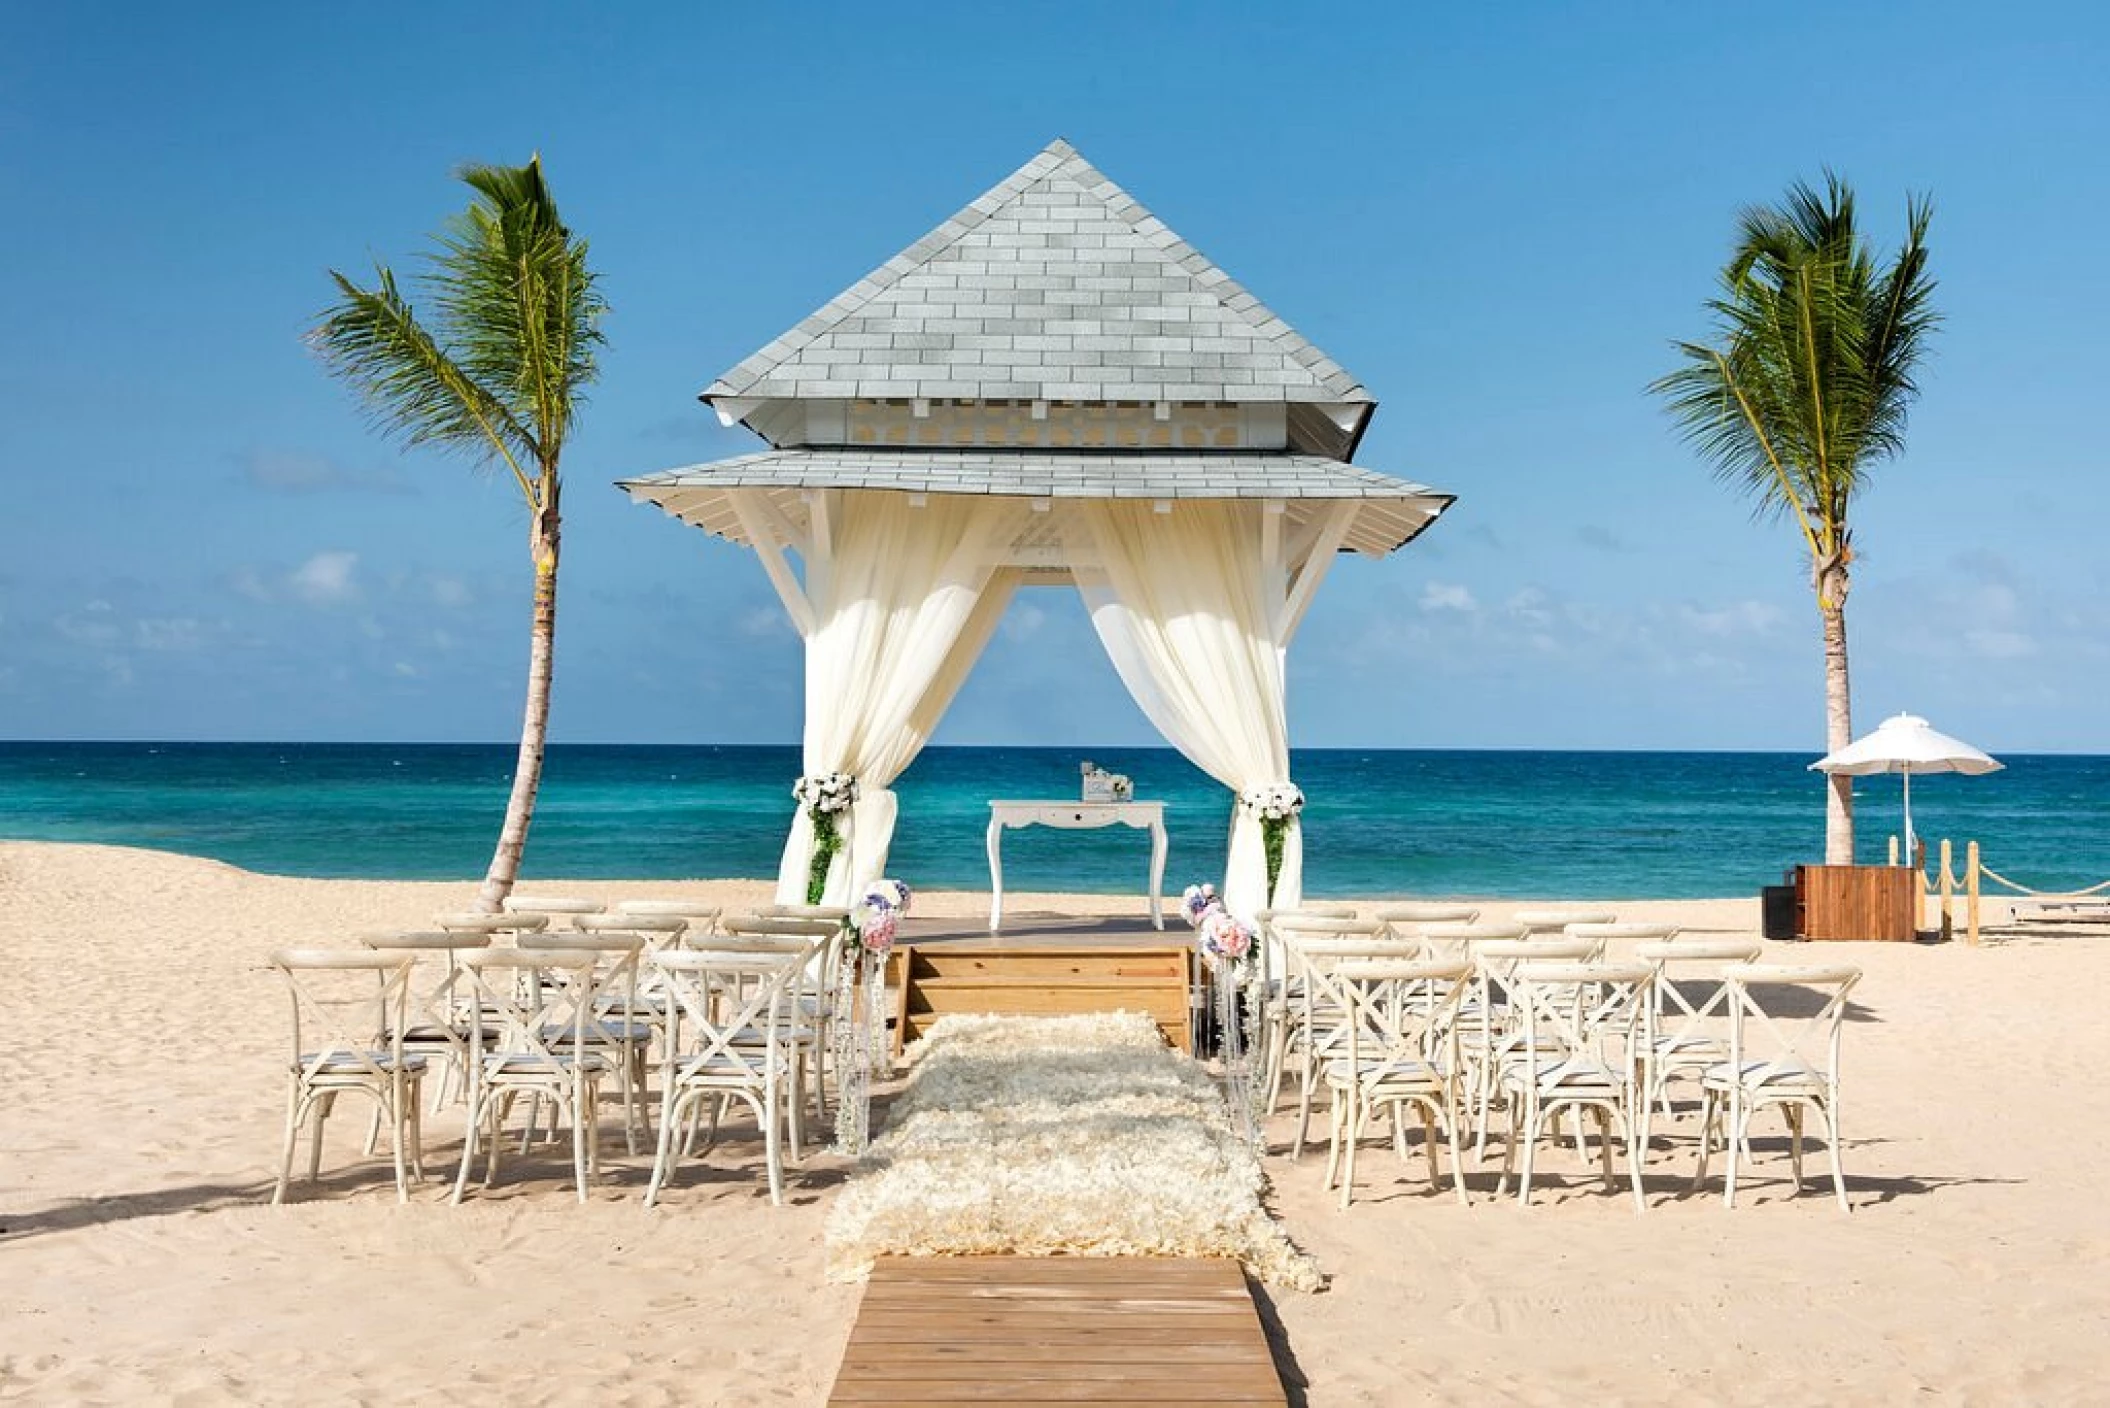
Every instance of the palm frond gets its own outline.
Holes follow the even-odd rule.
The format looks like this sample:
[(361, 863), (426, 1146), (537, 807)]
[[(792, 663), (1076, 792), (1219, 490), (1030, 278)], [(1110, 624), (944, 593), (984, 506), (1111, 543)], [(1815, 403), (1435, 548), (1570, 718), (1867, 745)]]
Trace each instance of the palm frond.
[(385, 433), (410, 446), (435, 445), (485, 459), (503, 460), (518, 477), (523, 456), (533, 456), (533, 440), (508, 409), (447, 353), (419, 321), (389, 268), (377, 265), (375, 287), (362, 288), (340, 272), (330, 271), (340, 296), (309, 333), (308, 342), (332, 372), (359, 391), (370, 417)]
[(470, 207), (447, 226), (427, 276), (442, 321), (465, 368), (509, 407), (517, 421), (532, 428), (541, 459), (555, 463), (597, 368), (595, 352), (603, 339), (596, 323), (606, 310), (587, 264), (587, 247), (563, 226), (537, 158), (522, 167), (468, 166), (459, 175), (478, 195)]
[(1719, 293), (1705, 305), (1714, 327), (1711, 341), (1674, 343), (1678, 367), (1652, 384), (1684, 438), (1720, 478), (1753, 496), (1760, 514), (1795, 516), (1815, 555), (1840, 551), (1847, 541), (1849, 507), (1872, 465), (1902, 451), (1905, 415), (1917, 391), (1912, 375), (1939, 317), (1932, 310), (1924, 237), (1931, 211), (1923, 200), (1910, 205), (1906, 246), (1887, 269), (1878, 270), (1874, 252), (1857, 231), (1853, 191), (1827, 170), (1822, 189), (1797, 182), (1778, 206), (1749, 208), (1738, 214), (1736, 244), (1721, 276)]

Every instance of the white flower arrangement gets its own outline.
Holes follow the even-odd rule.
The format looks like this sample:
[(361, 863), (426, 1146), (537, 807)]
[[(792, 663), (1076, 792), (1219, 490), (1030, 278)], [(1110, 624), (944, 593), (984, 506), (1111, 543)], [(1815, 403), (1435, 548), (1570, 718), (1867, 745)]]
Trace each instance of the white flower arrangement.
[(1201, 1065), (1166, 1048), (1153, 1021), (1139, 1013), (1053, 1018), (946, 1016), (908, 1053), (914, 1068), (888, 1122), (828, 1217), (829, 1272), (837, 1279), (858, 1280), (878, 1255), (1235, 1256), (1269, 1286), (1310, 1292), (1321, 1284), (1317, 1269), (1262, 1207), (1265, 1178), (1255, 1153), (1228, 1124), (1222, 1095)]
[(1304, 794), (1294, 783), (1282, 782), (1249, 789), (1243, 792), (1240, 799), (1245, 806), (1264, 822), (1286, 822), (1300, 813), (1305, 803)]
[(905, 883), (891, 879), (881, 879), (865, 888), (849, 910), (849, 948), (882, 955), (889, 951), (897, 934), (900, 920), (908, 914), (911, 901), (911, 890)]
[(858, 798), (860, 788), (854, 775), (836, 772), (800, 777), (795, 783), (792, 794), (795, 800), (810, 812), (831, 816), (850, 810)]

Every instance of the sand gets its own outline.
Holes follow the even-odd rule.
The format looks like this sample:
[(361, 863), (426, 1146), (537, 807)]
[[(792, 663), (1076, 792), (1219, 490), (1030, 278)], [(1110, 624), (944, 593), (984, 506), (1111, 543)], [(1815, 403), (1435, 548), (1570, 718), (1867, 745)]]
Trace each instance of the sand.
[[(587, 1207), (572, 1202), (561, 1157), (509, 1158), (497, 1189), (450, 1209), (435, 1183), (398, 1208), (385, 1162), (358, 1158), (361, 1118), (333, 1123), (322, 1185), (281, 1209), (266, 1207), (281, 1117), (285, 1001), (264, 956), (279, 943), (341, 942), (360, 929), (416, 925), (470, 900), (470, 885), (303, 881), (258, 876), (197, 859), (109, 848), (0, 842), (0, 1353), (0, 1399), (46, 1402), (370, 1402), (474, 1388), (494, 1402), (821, 1404), (859, 1296), (823, 1276), (822, 1221), (844, 1174), (840, 1161), (816, 1156), (789, 1178), (787, 1206), (769, 1206), (752, 1144), (738, 1141), (685, 1170), (656, 1213), (639, 1205), (647, 1161), (615, 1158)], [(1981, 946), (1824, 945), (1867, 970), (1848, 1044), (1848, 1216), (1816, 1192), (1794, 1200), (1768, 1161), (1732, 1213), (1714, 1196), (1686, 1197), (1690, 1125), (1672, 1126), (1651, 1170), (1646, 1215), (1582, 1177), (1572, 1150), (1553, 1153), (1530, 1210), (1482, 1196), (1462, 1210), (1380, 1150), (1365, 1156), (1357, 1204), (1344, 1214), (1319, 1187), (1323, 1158), (1269, 1159), (1277, 1213), (1332, 1280), (1323, 1294), (1270, 1296), (1294, 1400), (1319, 1405), (1482, 1402), (2101, 1402), (2110, 1355), (2110, 1216), (2104, 1213), (2110, 1057), (2110, 941), (2075, 936)], [(1693, 928), (1752, 933), (1756, 901), (1615, 904), (1622, 918), (1673, 917)], [(756, 902), (759, 882), (565, 884), (532, 887), (615, 898), (683, 894)], [(429, 1122), (431, 1162), (446, 1171), (460, 1139), (458, 1112)], [(1130, 902), (1021, 895), (1015, 906), (1120, 911)], [(920, 895), (924, 913), (976, 914), (985, 896)]]

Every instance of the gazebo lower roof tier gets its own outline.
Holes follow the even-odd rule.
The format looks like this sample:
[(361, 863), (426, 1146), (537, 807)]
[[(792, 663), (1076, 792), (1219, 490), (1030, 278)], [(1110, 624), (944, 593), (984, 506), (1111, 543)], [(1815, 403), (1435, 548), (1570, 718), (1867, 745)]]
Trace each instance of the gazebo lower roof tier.
[(1341, 549), (1381, 557), (1416, 537), (1452, 504), (1454, 496), (1342, 461), (1297, 453), (947, 450), (871, 450), (859, 448), (770, 451), (618, 481), (634, 501), (653, 503), (676, 517), (731, 541), (755, 545), (735, 495), (758, 490), (789, 516), (803, 519), (803, 496), (825, 490), (873, 490), (923, 494), (966, 494), (1040, 501), (1103, 499), (1278, 501), (1297, 519), (1324, 507), (1354, 509), (1340, 542)]

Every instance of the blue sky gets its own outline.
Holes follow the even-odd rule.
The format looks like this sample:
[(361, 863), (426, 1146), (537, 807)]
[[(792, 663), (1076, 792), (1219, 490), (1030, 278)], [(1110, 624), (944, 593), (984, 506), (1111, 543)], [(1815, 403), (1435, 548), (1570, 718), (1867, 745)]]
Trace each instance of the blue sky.
[[(2110, 686), (2110, 486), (2100, 425), (2110, 301), (2099, 252), (2110, 211), (2110, 22), (2095, 6), (1768, 6), (1762, 28), (1711, 5), (1444, 7), (1130, 4), (702, 7), (460, 6), (9, 6), (0, 17), (0, 229), (14, 325), (0, 362), (0, 738), (507, 739), (517, 734), (529, 594), (523, 516), (508, 485), (381, 442), (300, 345), (332, 267), (404, 266), (463, 197), (454, 166), (543, 154), (568, 220), (590, 239), (612, 308), (603, 378), (570, 455), (554, 737), (574, 741), (787, 741), (796, 737), (799, 650), (751, 556), (624, 500), (609, 480), (749, 449), (692, 399), (704, 384), (1061, 135), (1369, 385), (1383, 403), (1358, 460), (1459, 494), (1454, 513), (1406, 553), (1336, 570), (1292, 654), (1292, 734), (1301, 745), (1822, 748), (1816, 615), (1791, 530), (1758, 522), (1691, 459), (1642, 389), (1700, 318), (1738, 209), (1830, 164), (1856, 185), (1876, 236), (1894, 242), (1908, 190), (1936, 198), (1932, 247), (1947, 323), (1903, 460), (1883, 468), (1856, 517), (1863, 558), (1850, 608), (1858, 722), (1909, 707), (1994, 750), (2107, 750), (2101, 702)], [(1023, 595), (940, 739), (1087, 745), (1150, 741), (1068, 592)]]

